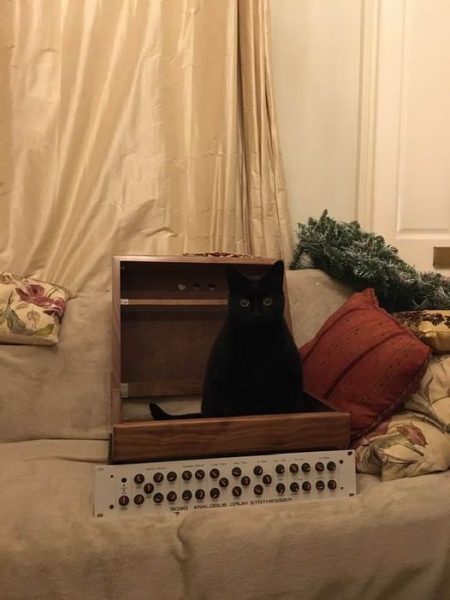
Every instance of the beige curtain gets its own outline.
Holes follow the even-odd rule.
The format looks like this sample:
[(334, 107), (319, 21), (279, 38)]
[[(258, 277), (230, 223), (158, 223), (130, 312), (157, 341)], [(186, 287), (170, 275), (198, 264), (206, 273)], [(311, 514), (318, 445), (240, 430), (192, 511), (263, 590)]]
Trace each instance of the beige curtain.
[(76, 290), (107, 289), (110, 284), (110, 264), (112, 254), (179, 254), (187, 252), (226, 251), (291, 259), (292, 233), (277, 141), (270, 77), (268, 8), (266, 0), (5, 0), (0, 3), (1, 80), (0, 109), (0, 269), (46, 277)]

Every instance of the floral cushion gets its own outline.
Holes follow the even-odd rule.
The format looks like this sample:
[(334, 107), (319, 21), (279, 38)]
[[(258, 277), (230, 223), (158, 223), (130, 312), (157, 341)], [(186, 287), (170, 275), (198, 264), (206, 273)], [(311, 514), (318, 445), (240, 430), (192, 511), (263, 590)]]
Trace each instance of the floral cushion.
[(430, 418), (446, 432), (450, 432), (450, 355), (443, 355), (439, 356), (433, 356), (423, 377), (417, 390), (409, 396), (404, 405), (405, 409), (424, 415)]
[(450, 310), (422, 310), (420, 311), (410, 311), (395, 313), (394, 315), (400, 322), (411, 330), (420, 340), (426, 344), (436, 353), (450, 353)]
[(392, 479), (417, 475), (450, 469), (450, 355), (442, 356), (435, 355), (430, 361), (417, 390), (407, 398), (400, 412), (382, 423), (374, 430), (355, 443), (357, 467), (360, 472), (378, 474), (384, 479)]
[(59, 332), (65, 309), (67, 300), (74, 297), (70, 291), (61, 286), (51, 283), (29, 278), (23, 278), (8, 272), (0, 272), (0, 343), (13, 344), (24, 344), (53, 345), (59, 341)]
[(389, 480), (426, 474), (436, 472), (444, 471), (450, 468), (450, 433), (447, 433), (428, 417), (409, 411), (402, 410), (364, 437), (356, 445), (356, 465), (359, 472), (380, 475), (383, 480)]

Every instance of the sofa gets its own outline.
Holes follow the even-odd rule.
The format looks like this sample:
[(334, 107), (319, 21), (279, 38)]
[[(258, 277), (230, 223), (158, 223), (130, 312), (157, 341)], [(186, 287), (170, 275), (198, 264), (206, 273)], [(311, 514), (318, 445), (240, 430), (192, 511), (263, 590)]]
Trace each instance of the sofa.
[[(357, 495), (352, 498), (197, 512), (159, 516), (129, 514), (106, 520), (93, 517), (94, 467), (107, 461), (110, 412), (111, 293), (80, 294), (68, 303), (58, 344), (51, 347), (0, 344), (0, 599), (7, 600), (288, 600), (292, 599), (439, 600), (450, 598), (450, 471), (385, 481), (371, 474), (357, 474)], [(352, 292), (317, 269), (286, 272), (294, 338), (299, 346), (311, 339), (325, 320), (345, 302)]]

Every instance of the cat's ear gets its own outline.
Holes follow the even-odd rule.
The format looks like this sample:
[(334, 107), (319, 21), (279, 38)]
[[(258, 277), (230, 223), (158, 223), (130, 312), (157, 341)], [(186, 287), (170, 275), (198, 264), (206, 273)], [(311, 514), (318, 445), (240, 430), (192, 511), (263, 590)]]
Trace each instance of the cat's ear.
[(282, 290), (283, 286), (284, 274), (284, 263), (282, 260), (278, 260), (269, 269), (264, 276), (264, 282), (272, 288), (270, 289), (278, 290)]
[(232, 292), (238, 292), (242, 290), (248, 283), (247, 278), (235, 267), (231, 265), (226, 265), (226, 274), (228, 285), (228, 289)]

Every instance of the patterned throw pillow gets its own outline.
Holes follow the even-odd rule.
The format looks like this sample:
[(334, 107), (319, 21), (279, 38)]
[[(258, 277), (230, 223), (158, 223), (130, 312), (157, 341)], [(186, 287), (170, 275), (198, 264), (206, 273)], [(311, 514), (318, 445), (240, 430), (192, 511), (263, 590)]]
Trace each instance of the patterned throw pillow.
[(450, 353), (450, 310), (422, 310), (420, 311), (410, 311), (395, 313), (394, 315), (400, 322), (411, 330), (419, 339), (430, 347), (434, 353)]
[(383, 480), (390, 480), (444, 471), (450, 468), (450, 434), (443, 431), (432, 420), (410, 411), (401, 411), (382, 424), (375, 430), (360, 440), (356, 448), (356, 465), (359, 472), (380, 475)]
[(373, 429), (403, 404), (409, 394), (416, 390), (427, 366), (430, 350), (394, 318), (379, 306), (373, 289), (368, 289), (363, 292), (354, 294), (326, 321), (313, 339), (300, 348), (303, 365), (304, 390), (336, 410), (349, 413), (352, 440), (358, 438)]
[(59, 332), (65, 310), (67, 300), (74, 297), (70, 291), (63, 287), (51, 283), (29, 278), (22, 278), (7, 272), (0, 272), (0, 343), (17, 344), (55, 345), (59, 340)]
[(450, 432), (450, 355), (442, 355), (440, 356), (433, 356), (416, 392), (410, 395), (404, 405), (405, 409), (421, 414), (430, 418), (446, 432)]

